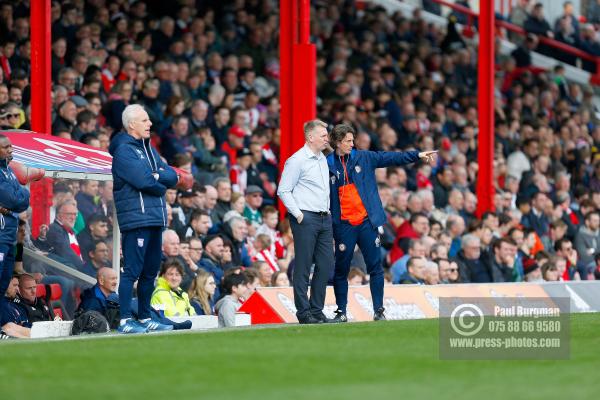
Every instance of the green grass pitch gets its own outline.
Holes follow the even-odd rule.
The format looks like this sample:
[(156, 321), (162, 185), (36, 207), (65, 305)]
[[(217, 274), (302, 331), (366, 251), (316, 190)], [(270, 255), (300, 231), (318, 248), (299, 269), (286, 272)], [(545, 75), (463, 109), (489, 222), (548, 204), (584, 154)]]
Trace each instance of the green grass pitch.
[(487, 361), (440, 361), (438, 355), (438, 320), (425, 320), (309, 326), (293, 326), (194, 333), (88, 338), (80, 340), (4, 341), (0, 344), (0, 399), (82, 399), (262, 399), (345, 399), (483, 399), (593, 399), (600, 393), (600, 314), (572, 315), (571, 360)]

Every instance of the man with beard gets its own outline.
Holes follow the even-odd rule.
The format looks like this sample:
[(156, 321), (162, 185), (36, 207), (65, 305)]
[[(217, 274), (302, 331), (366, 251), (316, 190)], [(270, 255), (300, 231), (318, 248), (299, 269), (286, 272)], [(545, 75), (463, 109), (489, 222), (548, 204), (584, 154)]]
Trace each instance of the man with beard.
[(219, 235), (208, 235), (203, 241), (202, 243), (204, 251), (198, 265), (201, 268), (212, 274), (217, 284), (217, 291), (213, 297), (218, 298), (218, 291), (225, 272), (222, 270), (222, 260), (224, 248), (224, 243), (223, 238)]

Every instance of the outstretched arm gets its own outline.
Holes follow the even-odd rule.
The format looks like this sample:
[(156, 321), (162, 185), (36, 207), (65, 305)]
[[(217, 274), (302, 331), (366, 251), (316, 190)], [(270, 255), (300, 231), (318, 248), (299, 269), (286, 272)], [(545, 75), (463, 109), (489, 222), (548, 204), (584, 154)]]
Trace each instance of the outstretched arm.
[(413, 163), (421, 159), (428, 163), (435, 161), (435, 156), (438, 151), (434, 151), (418, 152), (419, 151), (396, 152), (372, 152), (375, 158), (375, 164), (376, 168), (383, 168), (391, 166), (399, 166)]

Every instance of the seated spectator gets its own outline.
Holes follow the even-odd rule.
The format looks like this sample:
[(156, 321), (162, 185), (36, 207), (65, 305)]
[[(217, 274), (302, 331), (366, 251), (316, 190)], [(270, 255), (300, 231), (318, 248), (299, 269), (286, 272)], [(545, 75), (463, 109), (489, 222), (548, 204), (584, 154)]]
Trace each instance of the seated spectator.
[(77, 204), (78, 209), (83, 216), (85, 221), (89, 221), (92, 215), (100, 213), (100, 209), (96, 201), (99, 191), (99, 185), (98, 181), (92, 180), (81, 180), (80, 183), (80, 190), (75, 197)]
[(425, 257), (426, 251), (425, 246), (422, 239), (410, 239), (408, 247), (408, 252), (403, 256), (399, 259), (391, 266), (390, 271), (392, 275), (392, 282), (395, 284), (400, 283), (401, 276), (405, 275), (407, 268), (406, 266), (409, 259), (413, 257)]
[(52, 308), (47, 305), (44, 299), (36, 297), (36, 293), (38, 284), (32, 275), (26, 273), (19, 276), (19, 290), (13, 302), (18, 303), (26, 309), (28, 320), (32, 323), (40, 321), (50, 321), (54, 320), (54, 314)]
[[(247, 290), (245, 295), (241, 297), (240, 301), (243, 303), (245, 301), (251, 297), (260, 285), (260, 276), (258, 271), (254, 268), (248, 268), (243, 271), (242, 272), (240, 268), (240, 273), (244, 274), (247, 280), (246, 287)], [(236, 270), (231, 270), (234, 271)]]
[(539, 191), (533, 195), (531, 203), (531, 211), (523, 216), (521, 220), (522, 225), (526, 228), (530, 228), (535, 230), (539, 237), (543, 237), (547, 235), (550, 222), (548, 218), (545, 214), (545, 211), (547, 206), (548, 198), (546, 194), (540, 191)]
[(89, 262), (90, 260), (89, 252), (95, 250), (95, 241), (106, 241), (108, 237), (109, 227), (109, 219), (105, 216), (101, 214), (93, 214), (87, 221), (87, 227), (76, 236), (81, 250), (82, 257), (85, 262)]
[(543, 280), (546, 281), (555, 282), (560, 280), (560, 273), (558, 268), (557, 265), (552, 262), (547, 262), (547, 263), (543, 265), (541, 269), (542, 275)]
[(232, 261), (235, 266), (240, 266), (249, 267), (251, 263), (251, 259), (248, 251), (247, 244), (248, 230), (245, 219), (239, 217), (235, 217), (222, 227), (223, 231), (224, 237), (232, 242), (233, 246)]
[(430, 285), (436, 285), (440, 283), (440, 278), (438, 266), (435, 262), (431, 261), (427, 261), (425, 265), (425, 275), (424, 280), (425, 284)]
[(271, 286), (271, 282), (273, 271), (267, 263), (263, 261), (254, 261), (251, 268), (255, 270), (258, 274), (259, 282), (258, 287), (267, 287)]
[(517, 272), (515, 268), (515, 263), (517, 251), (517, 246), (513, 239), (509, 238), (501, 238), (494, 241), (492, 247), (492, 254), (486, 259), (484, 263), (491, 278), (491, 282), (512, 282), (516, 281)]
[(193, 279), (196, 265), (190, 265), (181, 254), (180, 243), (179, 237), (176, 232), (170, 229), (163, 230), (162, 239), (162, 248), (163, 260), (170, 258), (174, 258), (178, 260), (183, 269), (182, 274), (182, 280), (181, 285), (184, 290), (188, 289)]
[(366, 274), (359, 268), (355, 267), (351, 267), (349, 271), (347, 279), (348, 281), (348, 285), (351, 286), (361, 286), (365, 284), (366, 276)]
[(97, 240), (93, 242), (93, 247), (88, 253), (88, 261), (84, 265), (81, 271), (91, 277), (96, 277), (100, 269), (106, 267), (110, 267), (110, 259), (109, 248), (106, 242), (101, 240)]
[(74, 102), (70, 100), (64, 100), (58, 107), (58, 114), (52, 125), (52, 131), (53, 135), (65, 134), (65, 132), (70, 140), (71, 134), (76, 124), (77, 108)]
[(218, 316), (218, 323), (219, 327), (231, 327), (235, 326), (235, 316), (241, 305), (240, 300), (249, 294), (247, 286), (248, 280), (245, 274), (231, 274), (224, 278), (223, 287), (225, 296), (218, 301), (215, 306), (215, 310)]
[(27, 338), (31, 336), (31, 327), (32, 325), (28, 318), (26, 309), (19, 301), (15, 302), (15, 300), (19, 290), (19, 280), (18, 276), (13, 276), (5, 294), (6, 300), (6, 312), (2, 314), (2, 319), (0, 322), (1, 333), (10, 337), (21, 338)]
[(407, 263), (407, 271), (401, 276), (399, 284), (417, 284), (421, 285), (425, 283), (424, 281), (425, 277), (425, 264), (426, 260), (422, 257), (411, 257)]
[(528, 258), (523, 261), (524, 280), (525, 282), (536, 283), (543, 282), (544, 280), (542, 276), (542, 271), (538, 263), (534, 259)]
[(164, 317), (181, 316), (191, 316), (196, 314), (194, 309), (190, 303), (188, 295), (180, 286), (182, 282), (184, 271), (183, 267), (179, 260), (173, 258), (169, 258), (162, 263), (155, 289), (152, 295), (151, 304), (154, 309), (164, 312)]
[(216, 283), (213, 275), (210, 273), (203, 270), (199, 270), (191, 285), (188, 293), (191, 305), (192, 305), (197, 315), (213, 315), (214, 313)]
[(81, 254), (81, 250), (75, 233), (73, 229), (77, 216), (77, 207), (75, 201), (66, 201), (57, 206), (57, 212), (55, 221), (49, 227), (46, 237), (46, 244), (52, 249), (51, 253), (61, 257), (63, 262), (79, 270), (83, 268), (83, 260)]
[(459, 279), (458, 266), (456, 262), (451, 262), (445, 258), (437, 258), (433, 260), (438, 266), (439, 283), (443, 284), (454, 283), (458, 283)]
[(83, 291), (81, 298), (81, 302), (78, 309), (79, 313), (92, 310), (101, 313), (107, 320), (111, 329), (117, 329), (120, 320), (119, 305), (119, 299), (116, 292), (118, 284), (118, 277), (117, 272), (110, 268), (102, 267), (97, 270), (96, 278), (97, 282), (94, 286)]
[[(561, 280), (565, 281), (580, 280), (580, 272), (577, 270), (582, 266), (579, 262), (579, 256), (577, 250), (573, 249), (573, 244), (568, 238), (564, 238), (555, 242), (555, 249), (556, 255), (561, 261), (555, 260), (555, 264), (558, 266), (561, 273)], [(564, 269), (563, 266), (563, 260), (564, 262)]]
[(249, 221), (259, 227), (263, 222), (262, 216), (260, 210), (263, 203), (263, 195), (264, 191), (259, 187), (255, 185), (249, 185), (246, 191), (246, 204), (243, 212), (243, 216)]
[(231, 184), (230, 180), (226, 178), (217, 178), (214, 183), (217, 193), (217, 201), (211, 216), (213, 224), (221, 223), (225, 214), (231, 210), (231, 195), (232, 191)]
[(590, 266), (594, 267), (594, 256), (600, 252), (600, 215), (597, 211), (593, 211), (585, 215), (584, 221), (585, 225), (581, 227), (575, 236), (574, 245), (579, 257), (580, 262), (586, 267)]
[(236, 154), (237, 162), (231, 166), (229, 173), (229, 177), (231, 182), (233, 191), (242, 193), (246, 192), (248, 185), (248, 169), (250, 168), (252, 160), (252, 154), (248, 148), (244, 148), (237, 150)]
[(229, 128), (227, 139), (221, 146), (220, 150), (228, 156), (229, 166), (237, 164), (237, 151), (244, 147), (244, 140), (246, 136), (245, 132), (239, 125), (234, 125)]
[(290, 286), (290, 282), (286, 272), (280, 271), (278, 271), (273, 274), (271, 281), (271, 286), (274, 287), (288, 287)]
[(254, 246), (255, 254), (252, 258), (252, 262), (263, 262), (268, 265), (273, 272), (279, 271), (279, 266), (276, 259), (270, 251), (271, 245), (271, 240), (269, 236), (265, 234), (260, 234), (256, 236), (253, 244)]
[(198, 263), (198, 267), (214, 275), (214, 277), (217, 284), (217, 291), (216, 298), (219, 293), (218, 289), (224, 275), (224, 270), (222, 265), (224, 248), (224, 241), (222, 237), (218, 235), (209, 235), (203, 240), (202, 244), (204, 249), (200, 262)]
[(237, 215), (242, 216), (245, 208), (246, 206), (246, 201), (244, 196), (243, 193), (233, 191), (231, 200), (232, 210), (229, 212), (234, 211)]
[(201, 240), (205, 238), (209, 231), (212, 226), (212, 223), (209, 215), (206, 211), (202, 210), (194, 210), (191, 215), (189, 219), (189, 223), (186, 228), (183, 236), (187, 239), (193, 237)]
[(255, 235), (266, 234), (271, 238), (271, 244), (269, 249), (272, 255), (277, 258), (281, 258), (285, 257), (285, 249), (282, 238), (281, 233), (276, 229), (279, 222), (279, 214), (276, 208), (272, 206), (265, 206), (262, 211), (262, 218), (263, 224), (259, 226)]

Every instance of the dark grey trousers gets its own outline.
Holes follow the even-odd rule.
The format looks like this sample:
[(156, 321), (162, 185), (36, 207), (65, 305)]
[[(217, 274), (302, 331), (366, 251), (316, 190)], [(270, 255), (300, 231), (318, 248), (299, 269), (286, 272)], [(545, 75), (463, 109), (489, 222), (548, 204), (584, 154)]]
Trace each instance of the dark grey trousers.
[[(295, 255), (295, 262), (293, 274), (294, 301), (297, 309), (296, 315), (300, 319), (304, 319), (310, 314), (316, 317), (322, 316), (326, 292), (326, 286), (334, 266), (333, 237), (331, 215), (322, 215), (308, 211), (303, 211), (304, 217), (302, 223), (298, 223), (295, 217), (290, 216), (290, 223), (294, 239)], [(315, 266), (311, 284), (310, 301), (307, 295), (310, 277), (311, 267), (314, 262)]]

